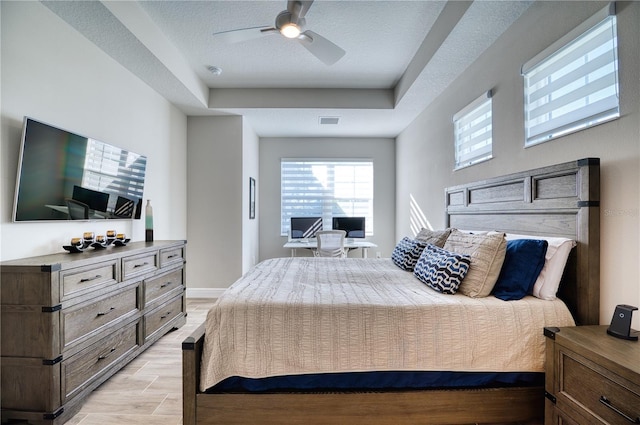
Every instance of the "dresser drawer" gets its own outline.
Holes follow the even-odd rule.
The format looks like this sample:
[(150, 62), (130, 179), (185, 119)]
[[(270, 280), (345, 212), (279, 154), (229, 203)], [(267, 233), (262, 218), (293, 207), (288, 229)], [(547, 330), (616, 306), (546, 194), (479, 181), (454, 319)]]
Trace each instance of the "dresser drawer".
[(172, 271), (156, 277), (155, 276), (144, 281), (145, 299), (145, 306), (151, 304), (154, 300), (183, 285), (183, 275), (184, 269), (180, 267)]
[(640, 423), (640, 393), (631, 389), (632, 384), (590, 361), (569, 351), (561, 350), (560, 355), (560, 391), (561, 397), (558, 398), (558, 407), (562, 407), (564, 401), (572, 407), (594, 416), (594, 418), (589, 418), (590, 422), (595, 419), (594, 423), (605, 423), (615, 425), (627, 425), (631, 423)]
[(95, 343), (68, 359), (63, 361), (62, 366), (62, 389), (63, 403), (69, 400), (82, 390), (91, 380), (115, 362), (141, 345), (138, 339), (138, 330), (140, 323), (139, 319)]
[(90, 266), (61, 272), (61, 300), (65, 300), (107, 285), (117, 281), (117, 261), (115, 260), (109, 262), (94, 264)]
[(150, 312), (149, 314), (145, 315), (144, 328), (145, 340), (151, 336), (174, 318), (182, 313), (183, 299), (183, 295), (180, 295), (162, 306)]
[(122, 266), (123, 280), (125, 280), (146, 273), (155, 271), (158, 267), (158, 256), (157, 251), (136, 256), (128, 257), (122, 259)]
[(61, 315), (63, 334), (63, 348), (66, 348), (75, 341), (108, 324), (126, 315), (138, 311), (138, 286), (135, 286), (108, 297), (99, 299), (84, 305), (63, 310)]
[(182, 263), (184, 262), (185, 255), (184, 250), (184, 246), (180, 246), (178, 247), (168, 248), (160, 250), (160, 267), (165, 267), (169, 266), (173, 264)]

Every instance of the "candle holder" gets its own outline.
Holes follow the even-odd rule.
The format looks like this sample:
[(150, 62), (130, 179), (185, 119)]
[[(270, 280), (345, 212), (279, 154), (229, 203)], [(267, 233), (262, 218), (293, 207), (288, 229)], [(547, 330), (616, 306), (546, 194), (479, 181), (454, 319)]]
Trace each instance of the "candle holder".
[(82, 237), (84, 248), (86, 248), (90, 246), (94, 243), (95, 237), (95, 236), (94, 232), (84, 232)]
[(115, 239), (113, 243), (115, 247), (116, 246), (126, 246), (126, 245), (130, 240), (130, 239), (125, 237), (127, 236), (123, 233), (118, 233), (120, 234), (117, 234)]
[(82, 238), (75, 237), (71, 239), (71, 241), (70, 245), (64, 245), (63, 248), (68, 251), (72, 253), (76, 253), (83, 252), (85, 248), (84, 242)]
[(107, 230), (105, 235), (97, 235), (93, 232), (84, 232), (82, 237), (75, 237), (71, 239), (70, 245), (63, 245), (63, 248), (70, 253), (77, 253), (84, 252), (87, 248), (92, 247), (97, 250), (106, 249), (109, 245), (120, 246), (126, 246), (130, 239), (123, 233), (117, 233), (116, 230)]
[(97, 235), (95, 238), (95, 242), (94, 242), (90, 245), (96, 249), (102, 249), (107, 248), (108, 244), (108, 240), (107, 239), (104, 235)]

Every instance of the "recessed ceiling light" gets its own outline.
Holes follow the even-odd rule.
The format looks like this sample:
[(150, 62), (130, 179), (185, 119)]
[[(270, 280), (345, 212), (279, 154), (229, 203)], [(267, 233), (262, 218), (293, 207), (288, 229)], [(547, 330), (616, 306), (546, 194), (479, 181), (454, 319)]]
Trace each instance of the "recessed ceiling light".
[(213, 74), (214, 75), (221, 75), (222, 71), (222, 70), (220, 67), (216, 66), (209, 65), (208, 67), (207, 65), (207, 70)]
[(335, 125), (339, 123), (340, 117), (338, 116), (320, 116), (319, 119), (319, 124), (322, 125)]

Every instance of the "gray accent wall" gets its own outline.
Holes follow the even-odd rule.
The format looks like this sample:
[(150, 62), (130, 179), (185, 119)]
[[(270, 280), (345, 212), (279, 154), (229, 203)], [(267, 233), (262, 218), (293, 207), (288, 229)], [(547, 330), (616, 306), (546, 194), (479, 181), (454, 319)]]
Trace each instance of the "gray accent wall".
[[(444, 226), (444, 187), (586, 157), (601, 157), (601, 324), (609, 323), (616, 304), (640, 305), (640, 267), (638, 261), (640, 249), (640, 112), (640, 2), (617, 2), (620, 84), (620, 119), (525, 149), (524, 139), (523, 79), (520, 73), (521, 65), (606, 5), (602, 2), (543, 2), (534, 4), (475, 62), (404, 131), (397, 138), (396, 161), (396, 239), (411, 233), (410, 220), (420, 210), (425, 219), (435, 230)], [(493, 159), (454, 172), (453, 130), (452, 116), (470, 102), (489, 89), (493, 90)], [(640, 329), (640, 317), (634, 317), (634, 328)]]

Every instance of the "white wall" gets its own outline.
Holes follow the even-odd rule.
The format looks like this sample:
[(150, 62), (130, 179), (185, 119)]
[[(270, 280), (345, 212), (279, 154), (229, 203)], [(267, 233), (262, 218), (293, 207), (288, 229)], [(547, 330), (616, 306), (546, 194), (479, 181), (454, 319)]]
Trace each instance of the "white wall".
[(135, 240), (144, 240), (144, 220), (77, 223), (72, 222), (12, 223), (11, 218), (23, 116), (28, 116), (148, 156), (144, 197), (153, 201), (155, 239), (186, 239), (186, 117), (166, 100), (69, 26), (39, 2), (0, 2), (1, 12), (1, 157), (0, 161), (2, 181), (0, 188), (1, 249), (0, 258), (5, 260), (63, 251), (62, 246), (89, 229), (99, 233), (111, 228), (128, 234)]
[[(242, 139), (243, 143), (242, 155), (243, 161), (243, 191), (242, 212), (243, 220), (242, 243), (243, 252), (242, 257), (242, 274), (246, 273), (249, 269), (258, 262), (259, 256), (259, 226), (260, 222), (259, 201), (260, 188), (259, 173), (259, 138), (247, 122), (243, 119)], [(249, 190), (248, 186), (250, 177), (256, 179), (256, 192), (255, 196), (256, 206), (255, 219), (249, 219)]]
[[(374, 163), (374, 210), (375, 222), (374, 235), (366, 239), (377, 244), (378, 249), (370, 249), (369, 255), (374, 257), (377, 251), (384, 257), (389, 257), (396, 243), (394, 227), (395, 219), (395, 139), (323, 138), (260, 138), (260, 259), (290, 256), (290, 251), (282, 248), (288, 237), (280, 236), (280, 158), (371, 158)], [(360, 250), (350, 252), (350, 256), (361, 256)], [(298, 250), (298, 255), (304, 255), (304, 250)]]
[[(434, 228), (443, 228), (444, 188), (461, 183), (587, 157), (601, 157), (601, 324), (609, 323), (616, 304), (640, 305), (640, 250), (639, 246), (640, 168), (640, 90), (639, 77), (640, 2), (618, 2), (618, 27), (621, 117), (617, 120), (524, 150), (523, 82), (520, 72), (521, 65), (604, 6), (602, 2), (545, 2), (536, 3), (508, 30), (397, 138), (396, 160), (398, 165), (396, 231), (397, 238), (409, 233), (410, 196), (414, 197), (418, 206)], [(493, 160), (457, 171), (452, 171), (454, 163), (452, 115), (489, 88), (493, 90)], [(640, 330), (640, 314), (635, 314), (634, 327)]]
[(188, 204), (188, 256), (187, 279), (189, 288), (225, 288), (242, 275), (243, 238), (244, 192), (245, 182), (243, 178), (242, 140), (243, 118), (238, 116), (217, 116), (213, 117), (188, 117), (188, 173), (187, 182)]

